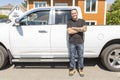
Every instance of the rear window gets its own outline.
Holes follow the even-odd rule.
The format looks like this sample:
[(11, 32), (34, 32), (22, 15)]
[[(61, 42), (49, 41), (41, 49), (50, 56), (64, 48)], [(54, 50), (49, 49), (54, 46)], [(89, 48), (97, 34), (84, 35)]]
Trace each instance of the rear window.
[(55, 24), (67, 24), (67, 20), (71, 18), (71, 12), (70, 14), (71, 10), (56, 10), (55, 13)]

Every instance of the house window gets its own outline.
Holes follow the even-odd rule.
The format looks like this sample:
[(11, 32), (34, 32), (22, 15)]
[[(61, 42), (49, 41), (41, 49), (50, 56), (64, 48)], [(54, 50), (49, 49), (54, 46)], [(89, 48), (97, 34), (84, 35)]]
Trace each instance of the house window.
[(35, 1), (34, 4), (34, 8), (45, 7), (47, 6), (47, 2), (37, 1)]
[(99, 0), (85, 0), (85, 12), (88, 13), (97, 13), (98, 1)]
[(95, 21), (86, 21), (86, 25), (96, 25), (97, 22)]
[(68, 3), (55, 3), (55, 6), (68, 6)]

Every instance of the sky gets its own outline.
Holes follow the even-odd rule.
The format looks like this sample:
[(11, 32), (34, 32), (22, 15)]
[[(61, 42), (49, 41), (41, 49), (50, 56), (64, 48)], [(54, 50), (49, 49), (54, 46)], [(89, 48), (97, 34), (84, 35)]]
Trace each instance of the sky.
[[(20, 3), (24, 2), (24, 0), (0, 0), (0, 6), (5, 5), (10, 3), (11, 4), (15, 5), (18, 4), (22, 4)], [(113, 3), (115, 1), (113, 0), (107, 0), (107, 3)]]
[(0, 6), (4, 5), (9, 4), (9, 3), (14, 5), (18, 4), (22, 4), (20, 3), (24, 2), (24, 0), (0, 0)]
[(107, 0), (107, 3), (113, 3), (115, 1), (113, 0)]

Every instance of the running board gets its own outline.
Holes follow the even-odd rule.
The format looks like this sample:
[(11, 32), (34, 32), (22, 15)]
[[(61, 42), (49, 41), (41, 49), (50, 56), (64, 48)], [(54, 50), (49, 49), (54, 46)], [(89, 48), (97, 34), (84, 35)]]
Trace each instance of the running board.
[(69, 59), (13, 59), (12, 62), (69, 62)]

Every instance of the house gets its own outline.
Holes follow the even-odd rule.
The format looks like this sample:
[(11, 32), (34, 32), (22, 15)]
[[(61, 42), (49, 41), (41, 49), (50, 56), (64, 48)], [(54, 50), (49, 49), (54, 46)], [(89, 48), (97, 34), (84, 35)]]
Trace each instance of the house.
[(86, 24), (89, 25), (105, 25), (106, 21), (106, 2), (108, 1), (104, 0), (24, 0), (27, 1), (27, 10), (34, 8), (42, 7), (57, 6), (79, 6), (81, 8), (83, 17), (86, 21)]
[(8, 15), (14, 6), (10, 4), (5, 5), (1, 6), (0, 7), (0, 15)]
[(22, 15), (26, 10), (26, 8), (20, 5), (17, 5), (13, 7), (9, 14), (9, 19), (13, 20), (18, 17)]

